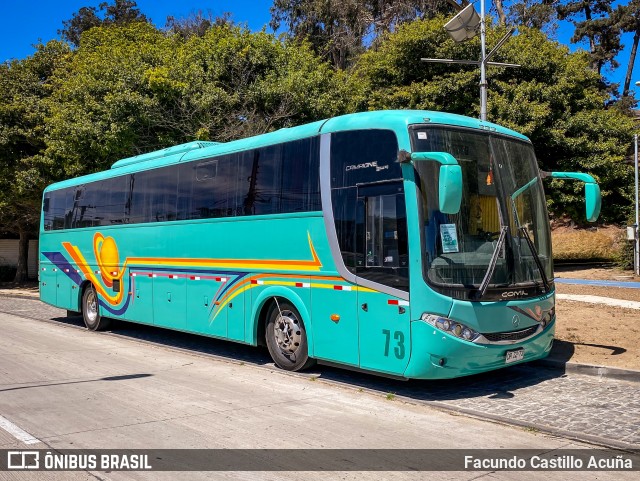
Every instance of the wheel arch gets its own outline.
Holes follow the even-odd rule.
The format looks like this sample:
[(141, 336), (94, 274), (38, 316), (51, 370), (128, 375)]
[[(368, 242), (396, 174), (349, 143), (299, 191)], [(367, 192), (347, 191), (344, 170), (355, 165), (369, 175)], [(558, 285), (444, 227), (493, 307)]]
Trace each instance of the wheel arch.
[(82, 312), (82, 301), (85, 290), (93, 283), (87, 279), (86, 279), (81, 282), (79, 286), (78, 291), (76, 302), (77, 308), (77, 312)]
[(270, 286), (263, 290), (258, 296), (253, 303), (252, 310), (252, 327), (249, 331), (252, 337), (248, 340), (252, 345), (264, 344), (265, 327), (267, 318), (271, 305), (275, 304), (274, 298), (278, 298), (279, 303), (282, 300), (290, 302), (298, 311), (304, 324), (307, 340), (308, 357), (313, 357), (313, 345), (312, 322), (309, 309), (305, 303), (295, 291), (282, 286)]

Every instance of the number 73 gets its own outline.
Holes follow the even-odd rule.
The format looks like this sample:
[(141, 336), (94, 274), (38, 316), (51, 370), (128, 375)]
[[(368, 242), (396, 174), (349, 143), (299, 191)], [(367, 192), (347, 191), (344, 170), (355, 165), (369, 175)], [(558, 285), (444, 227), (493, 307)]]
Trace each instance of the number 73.
[[(403, 359), (405, 355), (404, 337), (404, 333), (401, 331), (395, 331), (393, 334), (393, 338), (396, 342), (394, 349), (394, 354), (397, 359)], [(384, 356), (387, 357), (389, 356), (389, 352), (391, 340), (391, 331), (387, 329), (383, 329), (382, 332), (385, 337), (385, 343)]]

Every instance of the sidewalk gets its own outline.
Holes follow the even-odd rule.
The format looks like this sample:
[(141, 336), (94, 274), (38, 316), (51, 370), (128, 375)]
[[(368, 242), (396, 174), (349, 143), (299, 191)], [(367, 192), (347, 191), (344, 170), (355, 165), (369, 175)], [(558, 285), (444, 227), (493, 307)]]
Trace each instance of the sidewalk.
[(31, 298), (39, 298), (39, 292), (37, 288), (22, 289), (20, 288), (0, 288), (0, 296), (18, 297)]
[(593, 286), (608, 287), (633, 288), (640, 288), (640, 282), (628, 281), (611, 281), (603, 280), (570, 278), (560, 277), (555, 277), (554, 282), (561, 284), (589, 285)]

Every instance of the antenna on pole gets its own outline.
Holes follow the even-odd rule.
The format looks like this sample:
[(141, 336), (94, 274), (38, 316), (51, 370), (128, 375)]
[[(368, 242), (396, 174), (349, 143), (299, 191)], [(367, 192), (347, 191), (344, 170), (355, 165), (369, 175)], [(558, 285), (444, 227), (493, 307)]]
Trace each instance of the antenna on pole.
[(479, 61), (469, 60), (441, 59), (421, 58), (423, 62), (455, 64), (468, 64), (480, 66), (480, 120), (486, 121), (487, 111), (487, 89), (486, 66), (511, 67), (520, 67), (520, 65), (506, 63), (494, 62), (488, 61), (496, 52), (514, 33), (515, 29), (511, 28), (488, 54), (486, 54), (486, 25), (485, 0), (480, 0), (480, 14), (478, 14), (472, 3), (462, 9), (450, 20), (444, 25), (444, 29), (455, 42), (460, 43), (469, 40), (477, 35), (478, 30), (480, 30), (481, 44), (481, 57)]

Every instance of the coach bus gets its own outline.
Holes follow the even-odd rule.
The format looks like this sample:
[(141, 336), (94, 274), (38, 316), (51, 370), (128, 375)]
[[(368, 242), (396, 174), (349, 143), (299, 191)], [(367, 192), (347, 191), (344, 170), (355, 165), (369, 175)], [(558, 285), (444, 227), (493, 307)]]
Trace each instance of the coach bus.
[(588, 173), (540, 173), (532, 145), (525, 136), (501, 126), (458, 115), (425, 111), (381, 111), (346, 115), (227, 143), (197, 141), (117, 161), (109, 170), (53, 184), (44, 191), (39, 246), (40, 297), (44, 302), (82, 315), (88, 330), (102, 330), (115, 318), (255, 345), (266, 345), (277, 366), (296, 372), (316, 361), (405, 378), (452, 378), (546, 357), (552, 346), (555, 328), (555, 299), (549, 223), (542, 180), (546, 176), (574, 179), (585, 183), (586, 219), (595, 221), (600, 211), (600, 190)]

